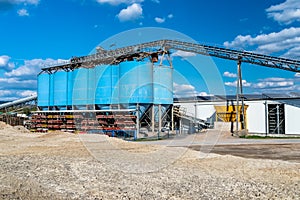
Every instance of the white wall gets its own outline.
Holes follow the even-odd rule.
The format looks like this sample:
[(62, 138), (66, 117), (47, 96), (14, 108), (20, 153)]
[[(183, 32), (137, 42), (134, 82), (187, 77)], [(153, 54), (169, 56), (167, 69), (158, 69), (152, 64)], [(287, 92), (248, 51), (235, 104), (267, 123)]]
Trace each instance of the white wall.
[(300, 108), (289, 105), (285, 105), (285, 133), (288, 134), (300, 134), (300, 120), (299, 122), (300, 116)]
[[(248, 105), (247, 112), (247, 128), (250, 133), (265, 133), (267, 125), (265, 119), (265, 109), (264, 100), (260, 100), (256, 101), (245, 101), (245, 105)], [(288, 105), (285, 105), (285, 134), (300, 134), (300, 108)], [(210, 117), (215, 111), (214, 105), (226, 105), (226, 103), (214, 102), (197, 102), (197, 118), (205, 120)], [(173, 105), (179, 105), (187, 109), (187, 115), (194, 117), (195, 115), (195, 103), (176, 103)], [(269, 104), (273, 103), (274, 104), (279, 103), (277, 102), (268, 100), (267, 103)]]
[(245, 102), (246, 105), (248, 105), (247, 112), (246, 110), (247, 116), (247, 128), (250, 133), (265, 133), (266, 131), (265, 126), (266, 128), (265, 112), (265, 108), (264, 101), (248, 101), (250, 102)]
[(197, 104), (197, 118), (199, 118), (205, 120), (213, 115), (216, 111), (214, 107), (214, 105), (209, 105)]
[[(225, 103), (213, 102), (197, 102), (196, 106), (197, 108), (197, 117), (198, 119), (207, 120), (207, 118), (211, 117), (215, 112), (214, 104), (215, 105), (226, 105)], [(174, 103), (174, 105), (180, 105), (182, 109), (183, 108), (186, 108), (186, 114), (189, 116), (194, 117), (195, 115), (195, 103), (183, 103), (177, 104), (179, 103)]]

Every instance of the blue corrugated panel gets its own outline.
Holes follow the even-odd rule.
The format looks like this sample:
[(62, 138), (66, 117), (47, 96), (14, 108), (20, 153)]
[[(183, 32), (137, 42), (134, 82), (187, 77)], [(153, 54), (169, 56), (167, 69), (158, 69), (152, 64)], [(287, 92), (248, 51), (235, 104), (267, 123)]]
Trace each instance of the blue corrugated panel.
[(111, 84), (112, 80), (111, 71), (111, 67), (106, 65), (101, 65), (103, 66), (98, 66), (95, 68), (96, 72), (96, 80), (95, 80), (97, 87), (96, 86), (95, 99), (95, 104), (110, 104), (111, 102), (111, 97), (112, 89)]
[(43, 73), (38, 76), (38, 86), (37, 90), (38, 94), (38, 98), (37, 105), (39, 106), (43, 106), (48, 107), (49, 105), (49, 74)]
[(72, 105), (72, 101), (73, 87), (73, 71), (69, 71), (68, 73), (67, 71), (67, 83), (66, 81), (67, 85), (67, 105), (70, 106)]
[(119, 65), (112, 65), (111, 67), (110, 65), (111, 71), (111, 89), (112, 87), (111, 96), (111, 104), (119, 104), (119, 92), (120, 94), (119, 87)]
[(87, 92), (87, 100), (86, 104), (93, 105), (95, 104), (95, 99), (96, 85), (96, 81), (97, 79), (96, 74), (96, 70), (95, 68), (91, 68), (89, 69), (88, 70), (88, 75)]
[(54, 106), (54, 74), (50, 74), (49, 77), (49, 106)]
[(68, 87), (67, 72), (63, 71), (59, 71), (53, 74), (54, 82), (54, 105), (57, 106), (66, 106), (67, 104), (67, 98), (68, 96), (67, 91)]
[(74, 70), (73, 75), (73, 84), (72, 99), (73, 105), (87, 105), (88, 103), (87, 98), (88, 100), (88, 94), (87, 90), (88, 86), (88, 80), (89, 76), (88, 69), (81, 68), (79, 69)]
[(156, 104), (172, 104), (173, 102), (173, 69), (168, 66), (154, 66), (153, 73), (154, 95), (154, 99), (153, 103)]
[(152, 103), (153, 99), (153, 93), (152, 82), (153, 78), (152, 71), (152, 67), (151, 63), (130, 61), (132, 62), (126, 62), (120, 63), (120, 82), (119, 87), (120, 103), (124, 104), (131, 103)]

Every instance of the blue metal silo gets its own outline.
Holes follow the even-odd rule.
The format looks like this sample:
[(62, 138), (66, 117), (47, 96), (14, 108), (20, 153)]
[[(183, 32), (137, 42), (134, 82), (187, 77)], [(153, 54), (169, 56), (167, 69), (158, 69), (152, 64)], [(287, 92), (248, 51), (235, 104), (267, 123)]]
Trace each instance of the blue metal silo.
[(48, 107), (49, 105), (49, 94), (50, 96), (49, 89), (49, 74), (45, 73), (44, 73), (38, 75), (38, 85), (37, 90), (38, 96), (37, 105), (43, 107)]
[(108, 105), (114, 104), (118, 104), (119, 102), (119, 89), (118, 91), (119, 85), (119, 66), (117, 65), (100, 65), (102, 66), (97, 66), (95, 69), (96, 78), (95, 83), (96, 87), (95, 92), (95, 104), (97, 104), (101, 106), (102, 107), (106, 107), (106, 109)]
[(112, 81), (111, 70), (110, 66), (104, 65), (100, 66), (98, 66), (95, 68), (96, 72), (96, 82), (95, 99), (95, 104), (103, 105), (110, 104), (111, 100), (111, 95), (112, 91), (111, 84)]
[(128, 62), (124, 62), (120, 63), (120, 76), (119, 87), (120, 103), (123, 104), (146, 103), (152, 103), (153, 99), (153, 89), (152, 85), (153, 79), (152, 67), (151, 63), (143, 62), (130, 61)]
[(90, 68), (88, 69), (87, 86), (87, 97), (86, 104), (93, 105), (95, 104), (95, 98), (96, 82), (96, 69), (94, 68)]
[(49, 74), (49, 106), (54, 106), (54, 74)]
[(173, 70), (174, 69), (169, 66), (158, 66), (154, 65), (153, 70), (153, 80), (154, 94), (153, 103), (156, 104), (173, 104)]
[(72, 101), (73, 87), (73, 71), (69, 71), (68, 73), (67, 71), (67, 83), (66, 81), (67, 87), (67, 105), (70, 106), (72, 105)]
[(66, 106), (67, 104), (67, 99), (68, 93), (67, 95), (68, 85), (68, 77), (67, 72), (63, 71), (59, 71), (53, 74), (53, 76), (54, 81), (52, 82), (54, 83), (53, 88), (54, 89), (53, 92), (54, 105), (57, 106)]
[(112, 87), (111, 96), (111, 104), (119, 104), (119, 92), (120, 94), (119, 87), (119, 65), (112, 65), (110, 66), (111, 70), (111, 89)]
[(86, 105), (89, 103), (87, 102), (88, 96), (87, 88), (88, 86), (88, 78), (89, 72), (88, 74), (88, 69), (81, 68), (73, 71), (73, 82), (72, 101), (73, 101), (72, 104), (75, 105)]

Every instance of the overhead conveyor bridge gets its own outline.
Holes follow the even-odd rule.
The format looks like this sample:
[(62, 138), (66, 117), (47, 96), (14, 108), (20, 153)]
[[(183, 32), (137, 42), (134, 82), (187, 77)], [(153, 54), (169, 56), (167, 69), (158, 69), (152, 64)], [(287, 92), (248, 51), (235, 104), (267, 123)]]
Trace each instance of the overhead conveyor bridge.
[(6, 110), (10, 108), (14, 108), (21, 107), (23, 106), (31, 103), (34, 102), (33, 104), (35, 105), (36, 104), (37, 96), (38, 95), (34, 95), (32, 96), (20, 99), (5, 103), (1, 104), (0, 105), (0, 110)]
[(98, 65), (107, 64), (117, 64), (124, 61), (134, 59), (142, 59), (150, 56), (155, 54), (158, 55), (169, 53), (169, 50), (179, 50), (203, 55), (216, 57), (224, 59), (237, 61), (243, 63), (248, 63), (257, 65), (262, 66), (274, 68), (295, 72), (300, 72), (300, 61), (298, 60), (277, 57), (254, 53), (253, 52), (234, 50), (225, 48), (206, 45), (188, 42), (184, 42), (175, 40), (158, 40), (151, 42), (143, 43), (110, 50), (98, 49), (97, 53), (85, 56), (71, 58), (68, 62), (61, 64), (55, 65), (47, 68), (43, 68), (41, 72), (45, 71), (51, 73), (58, 70), (65, 70), (67, 71), (83, 67), (88, 68), (92, 68)]

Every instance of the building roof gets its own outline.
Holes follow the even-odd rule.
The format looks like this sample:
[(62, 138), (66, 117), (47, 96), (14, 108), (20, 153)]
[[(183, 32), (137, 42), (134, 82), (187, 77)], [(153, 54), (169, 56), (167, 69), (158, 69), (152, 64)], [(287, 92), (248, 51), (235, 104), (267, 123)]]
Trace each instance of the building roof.
[[(245, 101), (269, 100), (277, 101), (277, 102), (286, 104), (298, 107), (300, 107), (300, 95), (294, 93), (290, 95), (288, 94), (281, 94), (275, 93), (277, 94), (244, 94), (243, 96)], [(211, 95), (209, 96), (200, 96), (180, 97), (175, 97), (174, 100), (175, 103), (182, 102), (217, 102), (232, 101), (236, 101), (236, 95)]]

